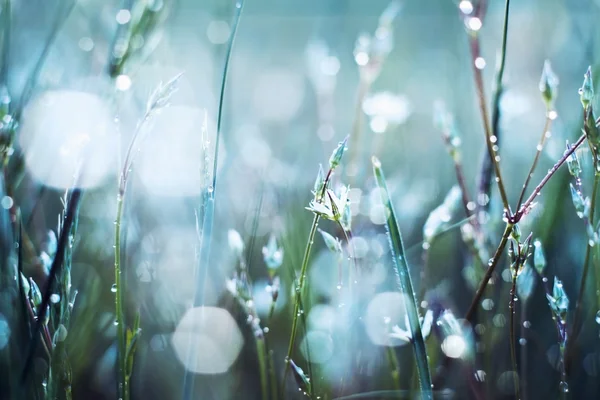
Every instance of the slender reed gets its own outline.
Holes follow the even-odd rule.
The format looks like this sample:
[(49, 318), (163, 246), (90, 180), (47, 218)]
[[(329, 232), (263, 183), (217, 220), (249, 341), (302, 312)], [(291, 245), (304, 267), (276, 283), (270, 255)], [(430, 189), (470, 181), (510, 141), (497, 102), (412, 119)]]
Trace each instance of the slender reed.
[(343, 208), (336, 205), (331, 194), (328, 190), (329, 184), (334, 171), (339, 165), (346, 149), (346, 145), (349, 139), (347, 136), (337, 147), (330, 156), (329, 163), (329, 168), (327, 174), (323, 177), (323, 171), (320, 167), (313, 191), (314, 197), (307, 209), (314, 213), (313, 221), (310, 230), (302, 261), (298, 283), (295, 288), (294, 297), (294, 310), (292, 316), (292, 325), (284, 369), (283, 380), (283, 388), (285, 388), (296, 338), (298, 321), (301, 314), (304, 319), (304, 314), (300, 307), (302, 302), (303, 293), (309, 261), (315, 236), (321, 216), (339, 223), (342, 216)]
[[(504, 209), (510, 212), (510, 208), (503, 181), (499, 164), (500, 158), (497, 152), (497, 145), (495, 144), (498, 139), (490, 124), (486, 101), (482, 70), (476, 66), (476, 62), (481, 56), (480, 43), (477, 31), (471, 32), (470, 39), (470, 46), (473, 71), (480, 111), (486, 138), (486, 144), (488, 156), (488, 161), (484, 162), (482, 177), (480, 180), (482, 182), (490, 179), (483, 176), (488, 175), (492, 172), (484, 172), (490, 168), (485, 166), (487, 162), (491, 163), (501, 197)], [(506, 49), (506, 42), (508, 22), (508, 14), (510, 1), (506, 0), (505, 17), (503, 36), (503, 44), (500, 65), (497, 75), (496, 82), (496, 90), (494, 96), (494, 108), (499, 107), (499, 103), (501, 92), (501, 86), (504, 69)], [(480, 183), (480, 189), (487, 190), (483, 188)]]
[[(589, 273), (589, 268), (591, 264), (592, 250), (593, 248), (587, 240), (586, 246), (586, 250), (583, 265), (583, 271), (576, 304), (575, 313), (573, 321), (571, 339), (568, 348), (571, 349), (572, 344), (577, 337), (581, 329), (580, 324), (581, 315), (583, 307), (583, 298), (587, 281), (587, 277)], [(600, 182), (600, 175), (595, 173), (593, 185), (589, 218), (589, 222), (593, 228), (594, 226), (595, 205), (596, 203), (598, 189)], [(566, 352), (570, 355), (570, 351)]]
[[(499, 127), (500, 115), (500, 102), (503, 91), (503, 78), (506, 60), (510, 0), (505, 1), (505, 8), (501, 51), (493, 89), (492, 104), (491, 137), (494, 141), (494, 146), (499, 146), (500, 140), (500, 131)], [(483, 159), (479, 179), (478, 191), (480, 200), (479, 205), (482, 211), (486, 211), (489, 206), (489, 201), (491, 189), (491, 182), (492, 174), (496, 171), (496, 176), (500, 179), (499, 184), (500, 189), (501, 176), (497, 174), (500, 166), (497, 166), (496, 158), (491, 156), (489, 151), (490, 149), (488, 143), (488, 153)], [(483, 93), (483, 86), (478, 82), (482, 79), (476, 76), (482, 74), (476, 66), (475, 62), (480, 55), (479, 37), (474, 32), (473, 42), (471, 46), (472, 52), (472, 63), (475, 69), (475, 78), (479, 93)], [(485, 110), (485, 105), (480, 105), (485, 128), (487, 117)], [(482, 6), (480, 18), (482, 18), (486, 5)], [(480, 102), (486, 98), (479, 98)], [(504, 205), (506, 209), (507, 204), (505, 201)], [(502, 188), (500, 192), (502, 195)]]
[[(234, 43), (242, 13), (244, 0), (242, 0), (236, 3), (235, 8), (236, 12), (233, 18), (232, 29), (228, 42), (224, 63), (221, 83), (217, 116), (217, 126), (212, 173), (212, 183), (207, 186), (204, 191), (202, 208), (203, 208), (201, 228), (200, 246), (200, 250), (198, 258), (198, 270), (196, 274), (196, 283), (195, 292), (193, 303), (196, 308), (204, 303), (204, 296), (210, 258), (210, 247), (212, 240), (212, 233), (214, 221), (218, 158), (220, 141), (222, 133), (222, 119), (226, 84), (229, 70), (229, 65), (232, 53)], [(187, 400), (193, 398), (194, 386), (194, 381), (193, 372), (186, 369), (184, 376), (182, 399)], [(191, 331), (190, 336), (190, 348), (189, 357), (192, 357), (195, 351)]]
[(517, 359), (516, 352), (515, 327), (515, 315), (516, 303), (515, 305), (517, 277), (519, 273), (515, 270), (512, 275), (512, 284), (510, 292), (509, 309), (510, 316), (509, 319), (509, 337), (511, 356), (511, 361), (512, 365), (516, 399), (520, 400), (520, 384), (519, 380)]
[(403, 293), (411, 300), (405, 302), (411, 334), (411, 341), (416, 361), (421, 391), (421, 398), (426, 399), (433, 399), (431, 377), (428, 364), (428, 359), (419, 317), (417, 301), (415, 297), (414, 291), (405, 254), (404, 245), (394, 209), (389, 194), (380, 161), (374, 157), (372, 161), (374, 174), (377, 184), (380, 189), (381, 200), (386, 210), (387, 216), (386, 226), (388, 237), (398, 288)]
[[(125, 157), (119, 177), (117, 197), (117, 208), (115, 222), (114, 257), (115, 283), (111, 290), (115, 293), (115, 302), (117, 334), (117, 365), (118, 377), (117, 392), (122, 400), (128, 400), (130, 396), (129, 385), (132, 364), (128, 359), (133, 357), (134, 347), (140, 332), (138, 326), (134, 326), (133, 331), (127, 331), (125, 321), (125, 308), (123, 294), (125, 290), (121, 265), (121, 237), (124, 200), (127, 192), (128, 180), (136, 153), (134, 151), (145, 132), (148, 124), (157, 111), (169, 105), (169, 100), (177, 88), (177, 83), (182, 74), (179, 74), (165, 84), (161, 83), (149, 98), (143, 118), (137, 125)], [(139, 325), (139, 315), (134, 325)]]

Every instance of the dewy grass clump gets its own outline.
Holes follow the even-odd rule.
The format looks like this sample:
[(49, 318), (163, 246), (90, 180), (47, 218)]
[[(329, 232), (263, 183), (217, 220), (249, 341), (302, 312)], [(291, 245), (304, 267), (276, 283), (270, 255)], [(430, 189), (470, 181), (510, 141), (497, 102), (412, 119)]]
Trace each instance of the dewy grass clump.
[[(600, 324), (600, 224), (597, 212), (600, 181), (600, 122), (593, 26), (574, 15), (572, 8), (544, 3), (535, 24), (522, 23), (540, 4), (464, 0), (433, 5), (395, 1), (379, 9), (371, 2), (278, 4), (276, 12), (263, 13), (266, 1), (220, 2), (217, 8), (191, 1), (136, 0), (120, 3), (61, 1), (53, 5), (0, 0), (0, 400), (191, 399), (329, 400), (401, 398), (414, 399), (592, 399), (600, 397), (597, 379)], [(48, 95), (47, 91), (77, 91), (103, 112), (101, 117)], [(97, 140), (107, 143), (106, 175), (88, 185), (89, 176), (99, 173), (91, 160), (104, 157)], [(549, 36), (543, 20), (577, 28)], [(581, 12), (596, 21), (600, 8), (592, 1)], [(44, 160), (48, 179), (33, 172), (32, 162)], [(171, 100), (187, 112), (166, 116)], [(138, 153), (143, 151), (146, 163), (135, 163)], [(437, 26), (434, 36), (427, 34), (428, 24)], [(569, 45), (569, 66), (561, 59)], [(278, 40), (258, 40), (267, 33)]]

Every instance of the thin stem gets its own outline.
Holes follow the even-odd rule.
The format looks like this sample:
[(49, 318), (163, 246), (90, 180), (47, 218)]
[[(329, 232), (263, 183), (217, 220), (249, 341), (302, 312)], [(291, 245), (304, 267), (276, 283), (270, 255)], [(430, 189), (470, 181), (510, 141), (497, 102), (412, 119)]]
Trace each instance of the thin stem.
[[(198, 306), (204, 304), (204, 296), (210, 258), (210, 251), (214, 218), (218, 160), (220, 140), (222, 135), (222, 119), (224, 104), (225, 91), (229, 68), (230, 61), (234, 43), (242, 13), (244, 0), (241, 0), (235, 4), (236, 12), (233, 19), (232, 28), (227, 47), (221, 82), (217, 120), (216, 136), (212, 172), (212, 182), (206, 189), (203, 197), (202, 232), (200, 240), (200, 253), (198, 257), (199, 266), (203, 270), (198, 270), (196, 278), (196, 284), (193, 302), (194, 306)], [(193, 395), (195, 382), (193, 373), (189, 370), (185, 371), (183, 384), (182, 399), (187, 400), (191, 399)], [(193, 356), (197, 346), (192, 339), (192, 333), (191, 331), (189, 339), (191, 350), (188, 355), (189, 357)]]
[(518, 200), (516, 209), (519, 210), (523, 200), (526, 191), (535, 170), (538, 162), (546, 140), (549, 136), (549, 130), (551, 126), (552, 122), (552, 118), (549, 116), (551, 111), (549, 109), (547, 115), (542, 135), (536, 148), (536, 154), (527, 176), (525, 182), (522, 187)]
[[(290, 362), (295, 342), (297, 330), (297, 325), (300, 312), (300, 306), (302, 299), (302, 293), (304, 286), (307, 271), (311, 252), (314, 241), (314, 237), (317, 230), (318, 224), (320, 218), (318, 214), (315, 214), (313, 220), (304, 254), (299, 277), (298, 284), (295, 289), (294, 306), (292, 325), (288, 349), (285, 361), (283, 380), (283, 386), (285, 389), (286, 380), (289, 370)], [(325, 184), (326, 187), (327, 182)]]
[(226, 51), (220, 90), (219, 104), (218, 108), (217, 119), (215, 147), (215, 155), (213, 161), (212, 182), (213, 196), (216, 189), (217, 177), (218, 156), (219, 152), (218, 152), (220, 141), (222, 134), (222, 119), (224, 106), (225, 90), (228, 75), (229, 65), (231, 58), (233, 47), (242, 13), (244, 2), (244, 0), (241, 0), (236, 3), (236, 12), (233, 21), (231, 34), (229, 39), (228, 46)]
[[(500, 139), (500, 132), (499, 128), (500, 114), (500, 100), (504, 89), (502, 84), (506, 61), (508, 28), (510, 1), (508, 0), (505, 3), (504, 21), (502, 39), (502, 44), (498, 66), (495, 77), (492, 100), (492, 116), (491, 125), (492, 135), (495, 139), (495, 145), (499, 147)], [(492, 172), (495, 162), (495, 158), (490, 157), (488, 148), (488, 156), (483, 159), (479, 182), (479, 193), (485, 198), (490, 196)], [(489, 201), (481, 205), (484, 211), (489, 204)], [(472, 57), (473, 65), (479, 55)], [(479, 42), (476, 47), (479, 48)]]
[(480, 46), (478, 36), (471, 36), (470, 40), (473, 70), (476, 87), (478, 101), (486, 138), (486, 144), (489, 160), (491, 161), (504, 208), (505, 210), (510, 210), (510, 208), (503, 181), (499, 164), (499, 157), (494, 144), (497, 139), (492, 133), (492, 129), (490, 125), (488, 112), (485, 97), (485, 92), (482, 74), (482, 72), (475, 64), (475, 60), (480, 57)]
[(500, 101), (503, 90), (503, 76), (505, 68), (507, 48), (508, 24), (509, 18), (510, 0), (506, 0), (505, 5), (504, 19), (501, 51), (499, 64), (495, 78), (495, 83), (492, 104), (492, 134), (498, 138), (500, 114)]
[(516, 347), (515, 328), (514, 324), (515, 320), (515, 302), (516, 294), (517, 272), (514, 270), (512, 280), (512, 286), (510, 291), (509, 310), (510, 315), (509, 328), (509, 336), (511, 356), (511, 361), (512, 365), (515, 389), (515, 395), (517, 400), (520, 400), (520, 395), (519, 380), (517, 360), (516, 353)]
[(267, 355), (266, 344), (264, 338), (256, 337), (256, 348), (258, 359), (260, 376), (261, 390), (261, 396), (262, 400), (269, 400), (269, 396), (267, 376), (268, 373), (267, 368)]
[(565, 162), (578, 147), (584, 142), (587, 136), (584, 133), (577, 141), (575, 144), (568, 149), (554, 166), (550, 169), (546, 175), (542, 180), (536, 187), (533, 192), (529, 197), (523, 204), (519, 210), (509, 219), (514, 223), (519, 222), (522, 217), (528, 213), (532, 204), (535, 199), (540, 193), (543, 188), (550, 179), (554, 174)]
[(117, 197), (117, 212), (115, 222), (114, 260), (115, 278), (115, 300), (116, 318), (115, 322), (117, 329), (117, 368), (118, 372), (117, 381), (117, 392), (120, 398), (126, 399), (129, 397), (127, 384), (127, 380), (125, 376), (125, 357), (126, 349), (125, 326), (125, 316), (123, 300), (123, 294), (124, 288), (121, 280), (122, 276), (121, 266), (120, 262), (121, 258), (121, 227), (123, 208), (123, 202), (125, 193), (124, 188), (119, 193)]
[(496, 267), (507, 243), (510, 235), (512, 231), (513, 225), (511, 222), (507, 222), (505, 229), (500, 242), (496, 250), (492, 259), (489, 263), (484, 277), (478, 288), (469, 308), (465, 315), (465, 319), (470, 322), (472, 322), (476, 309)]
[[(455, 171), (457, 182), (461, 190), (463, 207), (467, 218), (471, 216), (474, 212), (469, 207), (470, 200), (462, 165), (460, 153), (456, 146), (452, 144), (452, 135), (449, 128), (445, 128), (442, 135), (443, 140), (452, 159)], [(477, 224), (476, 220), (473, 224)]]
[(399, 365), (399, 361), (397, 356), (394, 350), (394, 348), (388, 345), (386, 348), (386, 353), (389, 365), (390, 365), (390, 373), (392, 380), (393, 385), (395, 390), (401, 390), (400, 376)]
[[(520, 362), (522, 389), (521, 394), (523, 400), (527, 400), (527, 354), (526, 349), (527, 348), (523, 347), (520, 352)], [(527, 320), (527, 303), (524, 299), (521, 306), (520, 323), (520, 333), (521, 339), (525, 340), (526, 345), (526, 330), (525, 323)]]
[[(573, 331), (571, 339), (571, 344), (576, 339), (580, 331), (579, 322), (583, 307), (583, 298), (586, 286), (592, 252), (593, 247), (589, 245), (589, 240), (587, 240), (585, 256), (583, 266), (582, 280), (581, 280), (573, 322)], [(600, 175), (595, 173), (592, 191), (591, 204), (589, 218), (589, 222), (593, 228), (594, 222), (595, 206), (597, 197), (598, 187), (600, 183)]]

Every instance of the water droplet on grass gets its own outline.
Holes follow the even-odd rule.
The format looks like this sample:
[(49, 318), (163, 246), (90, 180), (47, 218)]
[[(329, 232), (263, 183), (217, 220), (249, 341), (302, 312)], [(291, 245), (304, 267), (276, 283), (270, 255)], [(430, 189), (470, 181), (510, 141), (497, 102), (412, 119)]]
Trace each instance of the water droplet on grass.
[(117, 286), (118, 285), (114, 284), (111, 287), (111, 291), (112, 293), (116, 293), (117, 291)]
[(563, 381), (561, 381), (559, 385), (559, 390), (564, 393), (568, 393), (569, 392), (569, 388), (567, 383)]

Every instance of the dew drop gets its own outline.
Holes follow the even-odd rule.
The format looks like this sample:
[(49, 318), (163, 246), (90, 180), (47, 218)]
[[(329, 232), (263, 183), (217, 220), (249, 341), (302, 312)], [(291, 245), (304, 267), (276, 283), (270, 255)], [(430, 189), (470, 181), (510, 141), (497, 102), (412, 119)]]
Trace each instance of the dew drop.
[(112, 293), (116, 293), (117, 291), (117, 286), (118, 285), (114, 284), (111, 287), (111, 291)]
[(600, 324), (600, 312), (599, 310), (596, 314), (595, 319), (596, 323)]
[(569, 392), (569, 388), (567, 383), (563, 381), (561, 381), (559, 385), (559, 390), (564, 393), (568, 393)]
[(519, 343), (521, 346), (525, 346), (527, 344), (527, 340), (525, 338), (521, 338), (519, 339)]
[(58, 303), (60, 300), (60, 295), (56, 294), (52, 294), (50, 297), (50, 302), (54, 304)]

